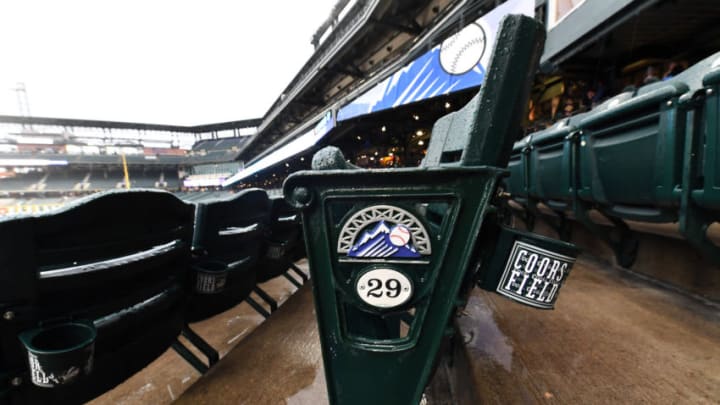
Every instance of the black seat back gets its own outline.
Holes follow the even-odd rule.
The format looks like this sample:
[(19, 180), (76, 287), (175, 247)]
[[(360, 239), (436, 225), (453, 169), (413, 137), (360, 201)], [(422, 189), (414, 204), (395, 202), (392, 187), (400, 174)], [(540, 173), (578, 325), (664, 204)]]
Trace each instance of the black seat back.
[[(0, 332), (0, 377), (0, 396), (13, 403), (77, 403), (86, 401), (108, 390), (144, 367), (169, 347), (180, 331), (183, 323), (193, 217), (193, 208), (166, 192), (144, 190), (140, 191), (111, 191), (84, 198), (56, 213), (0, 221), (0, 310), (6, 317)], [(18, 338), (19, 334), (80, 320), (93, 324), (97, 331), (94, 348), (94, 366), (90, 374), (70, 384), (47, 388), (36, 387), (31, 382), (26, 348)], [(8, 384), (13, 379), (24, 382), (17, 386)]]
[(264, 240), (263, 235), (269, 218), (270, 206), (266, 192), (261, 189), (246, 189), (223, 200), (207, 201), (196, 204), (196, 217), (193, 244), (194, 259), (193, 260), (195, 293), (192, 299), (188, 319), (192, 321), (201, 320), (233, 307), (244, 300), (255, 285), (257, 276), (256, 264)]
[(271, 212), (269, 225), (266, 235), (265, 247), (258, 266), (258, 282), (262, 282), (281, 275), (286, 271), (291, 263), (305, 256), (305, 249), (299, 212), (285, 201), (282, 196), (271, 198)]

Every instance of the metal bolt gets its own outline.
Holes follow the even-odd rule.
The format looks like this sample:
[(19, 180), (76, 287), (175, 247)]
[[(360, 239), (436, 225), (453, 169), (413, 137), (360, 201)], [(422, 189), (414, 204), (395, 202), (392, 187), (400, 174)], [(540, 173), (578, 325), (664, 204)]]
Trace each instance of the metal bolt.
[(582, 142), (581, 140), (581, 145), (582, 147), (586, 146), (586, 142), (584, 139)]
[(666, 101), (668, 102), (666, 103), (668, 107), (672, 106), (673, 102), (672, 104), (672, 101), (668, 100), (670, 101)]
[(13, 377), (11, 381), (11, 385), (16, 386), (16, 387), (21, 385), (22, 383), (22, 378), (20, 377)]
[(293, 190), (292, 194), (292, 198), (299, 203), (303, 205), (309, 204), (312, 198), (310, 191), (306, 188), (302, 187), (298, 187)]
[(713, 94), (713, 89), (707, 89), (706, 92), (707, 95), (709, 95)]
[(9, 321), (13, 320), (15, 316), (14, 312), (10, 311), (7, 311), (3, 313), (3, 319), (7, 321)]

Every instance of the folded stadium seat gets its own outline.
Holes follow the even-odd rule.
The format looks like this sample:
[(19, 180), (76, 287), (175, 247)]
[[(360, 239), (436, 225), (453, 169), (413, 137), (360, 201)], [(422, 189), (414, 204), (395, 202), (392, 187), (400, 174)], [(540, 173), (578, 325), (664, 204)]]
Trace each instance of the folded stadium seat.
[(618, 102), (610, 101), (589, 112), (580, 122), (580, 141), (578, 157), (579, 182), (578, 195), (581, 199), (598, 205), (601, 211), (607, 215), (619, 218), (651, 222), (667, 222), (676, 220), (680, 202), (679, 195), (675, 190), (681, 181), (685, 127), (684, 113), (678, 102), (681, 95), (688, 91), (688, 85), (678, 78), (651, 84), (641, 87), (632, 98)]
[[(696, 128), (696, 144), (691, 146), (695, 155), (699, 170), (695, 173), (691, 180), (692, 197), (693, 201), (705, 208), (716, 210), (720, 209), (720, 161), (717, 156), (720, 149), (720, 107), (718, 91), (720, 90), (720, 51), (695, 65), (678, 76), (687, 75), (692, 89), (691, 93), (701, 96), (694, 99), (687, 98), (687, 102), (696, 106), (694, 117), (693, 128)], [(699, 77), (700, 83), (693, 81)]]
[(504, 187), (507, 192), (511, 194), (514, 201), (524, 206), (527, 202), (527, 160), (526, 155), (529, 149), (530, 134), (521, 140), (514, 143), (508, 164), (508, 168), (510, 175), (504, 181)]
[(693, 128), (687, 133), (682, 195), (682, 205), (680, 211), (680, 232), (708, 259), (716, 264), (720, 264), (720, 248), (709, 240), (707, 234), (711, 224), (720, 220), (720, 174), (720, 161), (717, 154), (720, 149), (720, 51), (694, 65), (677, 76), (690, 84), (691, 90), (681, 98), (681, 103), (687, 107), (688, 128)]
[(186, 305), (193, 218), (193, 207), (182, 202), (169, 193), (154, 191), (111, 191), (83, 198), (51, 214), (0, 220), (0, 312), (3, 316), (0, 332), (0, 402), (13, 404), (28, 403), (83, 403), (114, 387), (144, 367), (171, 346), (181, 331)]
[[(527, 149), (528, 156), (527, 183), (528, 196), (534, 201), (541, 201), (554, 210), (560, 212), (572, 209), (575, 198), (575, 178), (578, 141), (577, 140), (579, 124), (589, 113), (582, 113), (559, 121), (549, 128), (532, 134)], [(632, 96), (626, 92), (612, 99), (619, 100)]]
[(261, 189), (248, 189), (221, 200), (200, 202), (196, 203), (196, 212), (195, 227), (192, 246), (193, 254), (194, 293), (191, 299), (187, 321), (193, 322), (202, 320), (229, 309), (243, 301), (256, 285), (257, 272), (256, 263), (264, 240), (263, 234), (267, 225), (270, 209), (267, 193)]
[(266, 242), (258, 264), (258, 282), (263, 282), (285, 273), (294, 262), (305, 255), (305, 249), (299, 213), (280, 196), (275, 196), (270, 199), (271, 211), (268, 228), (266, 233)]

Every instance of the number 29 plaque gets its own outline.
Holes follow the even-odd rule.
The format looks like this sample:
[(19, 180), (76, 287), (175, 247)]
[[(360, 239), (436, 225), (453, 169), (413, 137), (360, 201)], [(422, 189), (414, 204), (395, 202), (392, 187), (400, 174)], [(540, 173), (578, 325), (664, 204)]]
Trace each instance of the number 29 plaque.
[(403, 304), (411, 298), (413, 290), (412, 283), (409, 278), (400, 272), (389, 268), (376, 268), (366, 272), (359, 277), (355, 287), (359, 298), (369, 305), (380, 308), (392, 308)]

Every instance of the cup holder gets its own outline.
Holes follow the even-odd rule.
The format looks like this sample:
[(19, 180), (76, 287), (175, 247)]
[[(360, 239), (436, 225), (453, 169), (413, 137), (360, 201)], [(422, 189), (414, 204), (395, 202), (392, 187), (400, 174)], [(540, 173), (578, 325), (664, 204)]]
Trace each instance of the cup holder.
[(479, 280), (478, 286), (484, 289), (498, 293), (523, 304), (542, 309), (552, 309), (557, 299), (560, 289), (567, 277), (578, 255), (579, 251), (575, 245), (536, 234), (515, 229), (503, 227), (497, 239), (494, 253)]
[(38, 327), (20, 333), (18, 337), (27, 350), (31, 379), (35, 386), (51, 388), (72, 383), (84, 375), (89, 375), (93, 367), (94, 346), (97, 334), (95, 327), (90, 321), (75, 321), (71, 322)]
[(195, 291), (200, 294), (216, 294), (222, 292), (226, 286), (228, 270), (228, 266), (224, 263), (215, 261), (208, 261), (193, 266), (196, 276)]

